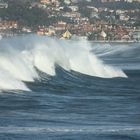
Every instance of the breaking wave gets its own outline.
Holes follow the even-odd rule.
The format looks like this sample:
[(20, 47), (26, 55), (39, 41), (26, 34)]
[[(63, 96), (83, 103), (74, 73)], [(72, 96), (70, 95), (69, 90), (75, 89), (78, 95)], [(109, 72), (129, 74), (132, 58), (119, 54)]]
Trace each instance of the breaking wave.
[(35, 35), (30, 35), (28, 36), (18, 37), (10, 39), (4, 39), (0, 40), (0, 90), (31, 90), (25, 85), (24, 81), (32, 82), (36, 79), (40, 78), (38, 74), (37, 69), (51, 76), (56, 76), (55, 67), (57, 65), (68, 71), (75, 71), (84, 74), (92, 76), (100, 77), (104, 78), (123, 77), (127, 77), (123, 71), (119, 68), (110, 66), (106, 64), (100, 60), (96, 56), (92, 50), (91, 44), (87, 41), (83, 40), (77, 41), (73, 41), (59, 40), (55, 38), (42, 37)]

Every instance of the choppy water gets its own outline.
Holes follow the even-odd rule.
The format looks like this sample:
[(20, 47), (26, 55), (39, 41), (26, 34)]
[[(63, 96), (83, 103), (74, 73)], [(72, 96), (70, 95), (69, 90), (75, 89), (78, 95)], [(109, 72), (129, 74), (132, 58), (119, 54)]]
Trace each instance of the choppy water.
[(0, 106), (0, 140), (81, 140), (140, 140), (140, 80), (140, 45), (135, 43), (127, 44), (93, 44), (83, 41), (78, 42), (64, 41), (60, 41), (44, 37), (44, 38), (32, 35), (33, 36), (22, 37), (5, 40), (6, 39), (0, 41)]

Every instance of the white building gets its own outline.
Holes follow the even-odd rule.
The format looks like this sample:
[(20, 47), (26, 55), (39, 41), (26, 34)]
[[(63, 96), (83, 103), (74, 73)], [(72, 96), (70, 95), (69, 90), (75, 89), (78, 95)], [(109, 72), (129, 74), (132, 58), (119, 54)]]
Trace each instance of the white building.
[(0, 8), (8, 8), (8, 4), (6, 3), (0, 2)]
[(78, 6), (69, 6), (70, 9), (75, 12), (79, 10)]
[(134, 1), (132, 0), (125, 0), (125, 2), (133, 3), (132, 2)]
[(140, 40), (140, 31), (135, 31), (130, 33), (133, 39), (136, 40)]
[(69, 0), (64, 0), (64, 3), (68, 5), (72, 2)]
[(120, 20), (125, 21), (127, 21), (131, 18), (129, 16), (124, 14), (120, 14)]

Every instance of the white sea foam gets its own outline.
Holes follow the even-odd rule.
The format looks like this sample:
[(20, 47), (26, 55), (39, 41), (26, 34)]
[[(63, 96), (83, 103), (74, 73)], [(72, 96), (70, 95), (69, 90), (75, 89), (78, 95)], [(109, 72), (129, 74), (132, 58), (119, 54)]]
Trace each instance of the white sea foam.
[(110, 126), (95, 126), (97, 127), (91, 126), (66, 126), (56, 126), (40, 127), (17, 127), (11, 126), (8, 126), (4, 127), (0, 127), (0, 135), (1, 133), (8, 134), (6, 133), (11, 134), (29, 134), (46, 133), (63, 133), (79, 133), (79, 134), (84, 132), (84, 133), (101, 134), (131, 134), (139, 134), (140, 128), (139, 126), (118, 126), (114, 127)]
[(12, 90), (21, 90), (22, 89), (23, 90), (30, 91), (23, 82), (17, 79), (13, 76), (7, 71), (0, 69), (0, 90), (7, 90), (5, 89)]
[(106, 65), (94, 55), (91, 51), (91, 47), (88, 41), (64, 41), (56, 39), (54, 39), (46, 37), (40, 37), (35, 35), (31, 35), (31, 36), (22, 37), (18, 37), (13, 39), (4, 39), (0, 41), (0, 89), (15, 89), (28, 90), (28, 89), (23, 82), (24, 81), (34, 81), (34, 79), (39, 78), (39, 77), (36, 71), (35, 67), (41, 71), (47, 73), (48, 75), (55, 76), (55, 66), (56, 64), (69, 71), (71, 70), (79, 72), (84, 74), (106, 78), (121, 77), (127, 77), (123, 71), (121, 69)]

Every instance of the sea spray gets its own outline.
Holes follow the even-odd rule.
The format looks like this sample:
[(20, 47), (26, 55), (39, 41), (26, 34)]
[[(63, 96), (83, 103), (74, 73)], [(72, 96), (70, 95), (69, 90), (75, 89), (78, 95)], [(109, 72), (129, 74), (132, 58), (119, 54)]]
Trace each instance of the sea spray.
[(7, 71), (0, 69), (0, 91), (3, 90), (19, 90), (30, 91), (30, 89), (26, 87), (26, 86), (22, 81), (17, 79), (13, 76)]
[(28, 90), (23, 81), (28, 81), (32, 82), (36, 79), (39, 79), (38, 72), (37, 74), (36, 68), (41, 71), (49, 75), (54, 76), (56, 75), (55, 70), (55, 66), (58, 65), (64, 69), (68, 71), (72, 70), (80, 73), (104, 78), (123, 77), (127, 77), (121, 69), (109, 66), (105, 64), (95, 56), (91, 50), (91, 46), (89, 42), (84, 40), (75, 41), (69, 40), (59, 40), (55, 38), (46, 37), (42, 37), (35, 35), (30, 35), (28, 36), (18, 37), (11, 39), (2, 39), (0, 42), (0, 73), (1, 71), (0, 80), (0, 89), (15, 89)]

